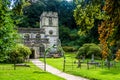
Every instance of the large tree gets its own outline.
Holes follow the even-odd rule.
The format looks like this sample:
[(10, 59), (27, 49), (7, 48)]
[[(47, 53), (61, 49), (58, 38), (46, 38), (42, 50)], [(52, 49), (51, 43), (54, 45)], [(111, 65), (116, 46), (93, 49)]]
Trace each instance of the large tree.
[[(117, 43), (118, 44), (115, 43), (119, 41), (120, 39), (119, 40), (120, 33), (119, 35), (120, 25), (120, 0), (115, 0), (117, 1), (111, 0), (105, 0), (105, 4), (103, 8), (103, 11), (110, 17), (107, 19), (102, 21), (101, 24), (102, 25), (99, 25), (98, 31), (100, 35), (99, 39), (101, 44), (102, 44), (102, 49), (103, 47), (102, 52), (102, 54), (104, 58), (106, 58), (110, 56), (109, 52), (109, 48), (112, 44), (116, 44), (117, 45), (118, 46), (120, 45)], [(117, 57), (116, 55), (117, 59), (120, 59), (120, 55), (119, 57), (120, 53), (118, 51), (117, 53)], [(120, 49), (120, 47), (117, 48)]]
[[(82, 0), (84, 1), (76, 2), (77, 5), (74, 11), (74, 17), (76, 21), (76, 23), (80, 28), (79, 32), (80, 36), (82, 34), (88, 34), (92, 28), (96, 26), (97, 23), (98, 25), (99, 21), (97, 20), (101, 20), (103, 17), (104, 16), (101, 11), (102, 1), (100, 0)], [(76, 0), (78, 1), (80, 0)]]
[(39, 22), (41, 13), (45, 10), (46, 6), (45, 2), (42, 0), (41, 1), (39, 0), (37, 2), (33, 3), (31, 1), (31, 5), (24, 7), (23, 12), (24, 12), (24, 16), (25, 16), (24, 20), (22, 20), (22, 22), (17, 26), (22, 27), (39, 27)]
[(3, 61), (6, 57), (7, 59), (7, 53), (11, 48), (12, 47), (15, 45), (17, 33), (15, 29), (15, 25), (13, 24), (14, 22), (11, 18), (12, 13), (8, 6), (9, 4), (8, 0), (0, 0), (0, 61)]
[[(115, 1), (111, 0), (84, 0), (81, 4), (77, 3), (77, 6), (74, 12), (74, 16), (77, 24), (80, 26), (80, 30), (79, 33), (82, 34), (90, 33), (90, 32), (93, 27), (94, 29), (95, 23), (98, 28), (99, 37), (100, 43), (102, 47), (102, 55), (104, 59), (108, 58), (110, 56), (109, 51), (110, 47), (114, 42), (118, 42), (119, 40), (119, 33), (120, 27), (119, 29), (120, 23), (120, 9), (119, 5), (120, 7), (120, 2), (119, 0)], [(117, 53), (118, 57), (120, 55), (118, 51)], [(76, 0), (78, 1), (80, 0)], [(116, 45), (118, 45), (117, 43)]]
[(74, 17), (76, 21), (76, 23), (79, 27), (78, 35), (79, 34), (81, 36), (85, 36), (83, 37), (87, 38), (88, 43), (92, 42), (93, 43), (99, 43), (98, 38), (99, 34), (98, 36), (98, 25), (103, 18), (105, 19), (108, 17), (106, 16), (101, 12), (101, 8), (103, 5), (103, 1), (101, 0), (76, 0), (76, 7), (74, 11)]
[(25, 4), (27, 0), (15, 0), (14, 4), (11, 5), (12, 2), (10, 2), (14, 0), (0, 0), (0, 61), (2, 61), (6, 59), (7, 57), (8, 59), (8, 54), (10, 50), (15, 46), (13, 45), (16, 45), (18, 38), (19, 38), (17, 32), (16, 27), (15, 27), (17, 23), (21, 22), (19, 21), (16, 19), (15, 19), (17, 16), (22, 14), (22, 8), (27, 4)]
[(29, 6), (30, 4), (29, 0), (11, 0), (10, 3), (10, 7), (13, 13), (12, 18), (14, 20), (14, 24), (17, 26), (22, 23), (25, 25), (27, 25), (26, 21), (24, 20), (27, 20), (27, 17), (23, 15), (23, 8)]

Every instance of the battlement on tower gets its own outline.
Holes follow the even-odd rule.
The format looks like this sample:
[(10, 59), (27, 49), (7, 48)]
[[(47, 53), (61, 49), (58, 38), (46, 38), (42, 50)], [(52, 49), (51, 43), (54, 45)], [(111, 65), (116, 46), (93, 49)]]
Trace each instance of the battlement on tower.
[(45, 17), (58, 17), (58, 13), (57, 12), (53, 12), (49, 11), (50, 12), (43, 12), (40, 18)]

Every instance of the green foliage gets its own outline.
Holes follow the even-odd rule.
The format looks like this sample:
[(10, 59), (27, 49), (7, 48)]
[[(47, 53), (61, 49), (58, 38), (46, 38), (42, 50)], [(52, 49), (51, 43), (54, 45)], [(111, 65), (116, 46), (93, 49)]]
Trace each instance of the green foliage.
[(9, 54), (10, 58), (11, 61), (14, 62), (16, 61), (17, 64), (17, 62), (21, 62), (25, 61), (26, 58), (31, 54), (31, 50), (27, 47), (21, 44), (17, 44), (14, 48), (13, 47)]
[(20, 54), (18, 50), (15, 48), (13, 49), (15, 50), (10, 51), (9, 56), (9, 58), (8, 58), (11, 63), (13, 63), (22, 62), (23, 60), (22, 54)]
[(73, 15), (73, 10), (74, 10), (76, 5), (75, 4), (75, 3), (71, 1), (72, 2), (69, 2), (64, 0), (60, 2), (58, 7), (58, 11), (57, 11), (59, 15), (59, 24), (70, 28), (71, 30), (76, 28), (77, 27), (75, 23), (75, 21)]
[(101, 52), (101, 48), (97, 45), (94, 44), (90, 46), (88, 51), (87, 54), (90, 55), (92, 54), (96, 54), (100, 55)]
[(79, 36), (77, 33), (77, 29), (72, 29), (72, 30), (69, 28), (65, 26), (60, 26), (59, 31), (60, 29), (59, 36), (60, 34), (60, 39), (62, 43), (62, 46), (81, 46), (85, 41), (86, 40), (82, 40), (82, 36)]
[(12, 21), (11, 16), (13, 13), (9, 10), (8, 5), (10, 3), (7, 3), (7, 0), (2, 1), (4, 0), (0, 0), (0, 61), (2, 61), (6, 59), (8, 55), (9, 54), (7, 54), (11, 48), (12, 47), (16, 44), (16, 40), (18, 36), (17, 35), (17, 31), (15, 29), (15, 25), (13, 23), (13, 19)]
[(93, 54), (96, 56), (100, 56), (101, 52), (101, 48), (97, 45), (93, 43), (87, 43), (85, 44), (81, 47), (79, 49), (77, 53), (77, 57), (76, 55), (77, 58), (83, 55), (88, 56), (88, 57), (92, 55)]
[(86, 51), (84, 47), (80, 47), (77, 53), (77, 58), (82, 55), (86, 54)]
[[(107, 15), (109, 15), (110, 18), (109, 18), (109, 20), (106, 21), (110, 23), (108, 25), (113, 24), (112, 26), (114, 27), (112, 29), (113, 34), (110, 35), (108, 41), (110, 43), (110, 42), (113, 42), (113, 44), (118, 45), (117, 47), (119, 49), (120, 48), (119, 45), (117, 43), (120, 40), (120, 7), (119, 6), (120, 6), (120, 0), (117, 0), (117, 1), (112, 1), (112, 0), (109, 0), (109, 1), (106, 0), (106, 4), (105, 4), (104, 9), (105, 10)], [(108, 7), (105, 7), (108, 6)], [(113, 23), (114, 23), (114, 24)], [(109, 28), (109, 27), (108, 28)]]
[[(40, 17), (39, 17), (45, 8), (45, 3), (43, 1), (39, 1), (36, 3), (30, 3), (32, 4), (23, 8), (23, 12), (25, 17), (23, 20), (24, 21), (17, 25), (20, 27), (38, 27), (40, 26), (36, 24), (40, 22), (39, 21)], [(26, 25), (26, 23), (27, 23), (27, 24)]]
[(12, 7), (12, 11), (16, 14), (14, 15), (22, 15), (23, 13), (22, 9), (25, 7), (30, 5), (30, 3), (26, 0), (15, 0), (13, 5), (10, 7)]
[(77, 51), (77, 47), (68, 46), (64, 46), (63, 49), (65, 52), (73, 52)]
[[(23, 13), (23, 8), (29, 6), (31, 4), (26, 0), (18, 0), (14, 1), (14, 4), (12, 5), (11, 6), (12, 9), (11, 9), (13, 13), (12, 18), (14, 20), (14, 24), (17, 26), (21, 25), (22, 27), (23, 25), (20, 24), (24, 24), (24, 26), (25, 26), (29, 24), (25, 22), (27, 21), (25, 20), (29, 20), (25, 18), (28, 16), (24, 16)], [(11, 1), (11, 3), (12, 3), (12, 2)]]
[[(68, 37), (70, 33), (70, 29), (69, 28), (64, 26), (60, 26), (59, 31), (60, 29), (60, 34), (59, 32), (60, 38), (62, 42), (63, 43), (69, 41), (69, 37)], [(63, 42), (63, 41), (64, 41), (65, 42)]]
[(104, 16), (106, 15), (102, 12), (101, 11), (101, 6), (100, 2), (99, 5), (96, 1), (94, 4), (94, 1), (91, 1), (90, 4), (81, 5), (85, 2), (84, 1), (81, 3), (77, 4), (77, 6), (75, 10), (74, 11), (74, 17), (76, 21), (77, 25), (81, 26), (80, 27), (79, 34), (82, 35), (86, 34), (87, 33), (88, 34), (90, 30), (94, 27), (96, 20), (95, 22), (96, 19), (100, 20), (108, 18), (108, 16)]
[(19, 51), (19, 53), (21, 53), (25, 59), (29, 54), (30, 56), (31, 52), (30, 48), (21, 44), (18, 44), (17, 47)]

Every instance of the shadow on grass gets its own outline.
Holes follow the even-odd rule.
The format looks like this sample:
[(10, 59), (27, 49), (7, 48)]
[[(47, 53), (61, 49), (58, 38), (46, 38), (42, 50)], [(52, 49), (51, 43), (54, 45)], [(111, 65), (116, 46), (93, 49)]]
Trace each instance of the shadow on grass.
[(113, 75), (118, 74), (120, 74), (120, 68), (119, 70), (117, 69), (111, 69), (109, 70), (105, 70), (100, 72), (102, 75), (113, 74)]
[(39, 71), (35, 71), (32, 73), (43, 74), (47, 74), (47, 72), (41, 71), (43, 72)]

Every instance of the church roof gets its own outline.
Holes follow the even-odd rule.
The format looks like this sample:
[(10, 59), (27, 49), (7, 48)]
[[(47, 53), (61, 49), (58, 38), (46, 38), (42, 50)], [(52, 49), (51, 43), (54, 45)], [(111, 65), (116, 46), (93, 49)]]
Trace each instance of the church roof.
[(21, 33), (39, 33), (44, 34), (45, 32), (46, 31), (42, 28), (18, 28), (18, 32)]

